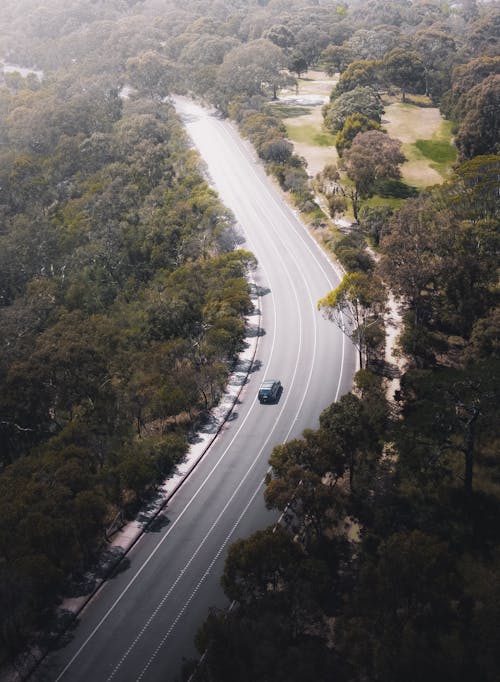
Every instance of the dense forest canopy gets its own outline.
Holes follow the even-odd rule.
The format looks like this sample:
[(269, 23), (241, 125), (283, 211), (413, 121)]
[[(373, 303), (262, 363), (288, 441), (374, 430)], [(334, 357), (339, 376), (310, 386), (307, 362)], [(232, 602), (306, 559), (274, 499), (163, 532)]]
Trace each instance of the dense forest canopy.
[[(302, 160), (294, 154), (283, 123), (267, 103), (313, 66), (339, 76), (325, 110), (325, 126), (335, 137), (341, 164), (324, 170), (322, 180), (343, 192), (328, 199), (332, 215), (351, 201), (360, 230), (337, 243), (337, 254), (350, 273), (341, 290), (323, 302), (332, 320), (341, 301), (356, 310), (360, 353), (369, 363), (383, 334), (378, 322), (386, 286), (405, 304), (401, 349), (409, 360), (395, 417), (372, 366), (358, 374), (356, 390), (321, 414), (320, 429), (273, 451), (265, 504), (291, 514), (280, 532), (264, 531), (231, 547), (222, 583), (227, 594), (241, 605), (229, 615), (213, 613), (200, 633), (199, 645), (208, 651), (199, 679), (332, 679), (346, 680), (498, 679), (499, 566), (498, 337), (500, 10), (498, 2), (285, 1), (203, 0), (182, 6), (169, 0), (4, 0), (0, 17), (0, 57), (7, 63), (38, 71), (24, 75), (6, 69), (0, 79), (0, 657), (14, 656), (52, 611), (70, 574), (83, 570), (101, 548), (106, 527), (120, 509), (133, 510), (184, 455), (198, 418), (216, 403), (241, 344), (250, 301), (246, 277), (255, 259), (241, 249), (233, 220), (207, 184), (167, 96), (175, 92), (199, 96), (233, 118), (298, 208), (323, 222)], [(459, 162), (446, 182), (417, 196), (400, 183), (401, 146), (382, 132), (385, 95), (421, 98), (453, 122)], [(398, 206), (362, 203), (390, 187), (405, 200)], [(377, 266), (366, 251), (366, 236), (380, 256)], [(357, 542), (345, 530), (349, 522), (360, 530)], [(233, 649), (239, 657), (218, 655)]]

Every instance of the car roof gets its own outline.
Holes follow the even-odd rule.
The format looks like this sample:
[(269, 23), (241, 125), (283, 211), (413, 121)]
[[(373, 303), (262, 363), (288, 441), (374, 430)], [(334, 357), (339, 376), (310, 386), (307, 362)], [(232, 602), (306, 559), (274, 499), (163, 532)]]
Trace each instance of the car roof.
[(265, 388), (273, 386), (276, 382), (277, 384), (277, 380), (271, 379), (267, 379), (262, 382), (261, 387)]

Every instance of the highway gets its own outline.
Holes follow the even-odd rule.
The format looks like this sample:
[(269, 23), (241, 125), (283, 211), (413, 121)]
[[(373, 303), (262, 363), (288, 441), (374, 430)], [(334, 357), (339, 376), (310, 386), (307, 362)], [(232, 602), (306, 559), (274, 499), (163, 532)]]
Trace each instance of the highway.
[[(275, 521), (278, 515), (265, 509), (262, 494), (264, 478), (273, 446), (300, 435), (306, 427), (317, 427), (320, 411), (350, 388), (355, 367), (355, 354), (348, 340), (317, 311), (316, 302), (337, 284), (339, 275), (266, 175), (248, 144), (241, 139), (231, 124), (186, 100), (176, 99), (176, 106), (194, 143), (206, 163), (208, 173), (224, 204), (232, 210), (247, 242), (242, 247), (253, 251), (259, 262), (254, 281), (262, 295), (258, 298), (263, 332), (258, 341), (255, 366), (230, 419), (198, 467), (169, 502), (162, 522), (151, 532), (145, 533), (129, 554), (127, 568), (108, 581), (82, 612), (70, 642), (47, 659), (35, 679), (62, 682), (170, 682), (178, 679), (183, 658), (196, 656), (193, 638), (211, 607), (228, 605), (218, 582), (229, 543)], [(256, 397), (259, 385), (264, 378), (280, 378), (284, 389), (278, 404), (260, 405)]]

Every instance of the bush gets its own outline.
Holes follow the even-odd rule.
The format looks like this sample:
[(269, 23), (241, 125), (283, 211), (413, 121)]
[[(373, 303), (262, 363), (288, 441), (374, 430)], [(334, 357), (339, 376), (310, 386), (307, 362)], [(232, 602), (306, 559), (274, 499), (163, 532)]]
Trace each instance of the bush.
[(382, 235), (384, 228), (389, 221), (393, 213), (392, 207), (385, 205), (376, 207), (364, 206), (362, 207), (359, 213), (359, 223), (363, 233), (369, 237), (375, 246), (379, 245), (381, 235)]
[(366, 243), (361, 235), (355, 233), (351, 233), (340, 239), (334, 246), (334, 253), (345, 269), (349, 272), (370, 272), (374, 266), (373, 260), (366, 250)]

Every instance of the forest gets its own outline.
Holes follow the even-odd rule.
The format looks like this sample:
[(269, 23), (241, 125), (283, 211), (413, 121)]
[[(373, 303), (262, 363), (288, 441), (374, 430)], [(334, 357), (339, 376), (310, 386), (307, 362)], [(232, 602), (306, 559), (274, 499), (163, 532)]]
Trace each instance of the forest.
[[(274, 449), (265, 494), (266, 506), (284, 513), (283, 522), (231, 545), (221, 581), (227, 597), (238, 605), (229, 612), (212, 611), (196, 638), (202, 661), (188, 663), (184, 676), (199, 680), (338, 680), (344, 682), (454, 679), (496, 682), (500, 673), (500, 571), (499, 346), (500, 7), (498, 2), (389, 0), (314, 2), (310, 0), (199, 0), (182, 7), (170, 0), (45, 0), (4, 0), (0, 24), (0, 58), (30, 71), (5, 70), (0, 79), (0, 662), (6, 663), (53, 626), (54, 609), (74, 577), (82, 573), (107, 545), (107, 530), (118, 513), (130, 518), (185, 454), (196, 428), (220, 397), (244, 337), (245, 316), (251, 309), (248, 275), (256, 260), (244, 250), (232, 217), (211, 190), (168, 97), (176, 92), (199, 98), (233, 119), (312, 230), (328, 221), (316, 199), (322, 194), (332, 217), (351, 211), (353, 230), (333, 240), (333, 250), (347, 272), (339, 286), (317, 304), (333, 324), (340, 312), (353, 315), (349, 332), (361, 356), (353, 390), (321, 413), (320, 427)], [(435, 107), (452, 123), (457, 161), (443, 183), (419, 191), (402, 180), (400, 143), (382, 131), (387, 96)], [(311, 183), (303, 159), (296, 155), (272, 98), (314, 67), (339, 77), (323, 110), (325, 130), (334, 135), (338, 157)], [(399, 346), (407, 365), (397, 395), (386, 396), (382, 316), (390, 290), (404, 310)]]

